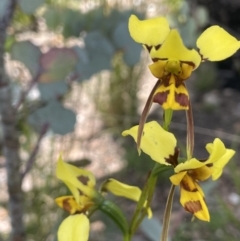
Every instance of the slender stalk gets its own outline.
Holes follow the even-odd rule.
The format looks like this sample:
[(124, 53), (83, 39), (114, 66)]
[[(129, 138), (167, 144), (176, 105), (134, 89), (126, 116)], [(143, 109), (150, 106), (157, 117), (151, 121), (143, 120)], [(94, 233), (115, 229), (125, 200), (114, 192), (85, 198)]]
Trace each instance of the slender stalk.
[(144, 108), (141, 116), (140, 119), (138, 131), (137, 140), (137, 148), (140, 155), (140, 148), (142, 135), (144, 127), (144, 125), (146, 121), (148, 114), (152, 105), (153, 101), (154, 94), (161, 83), (161, 82), (160, 78), (156, 83), (151, 92), (148, 98)]
[(10, 241), (25, 241), (25, 235), (23, 219), (23, 193), (21, 189), (20, 157), (19, 156), (19, 145), (17, 125), (17, 112), (12, 104), (12, 94), (10, 85), (10, 81), (5, 72), (4, 65), (4, 46), (6, 39), (6, 34), (7, 28), (12, 18), (13, 13), (15, 9), (16, 4), (17, 0), (10, 0), (6, 2), (5, 8), (0, 18), (0, 103), (1, 107), (0, 110), (2, 121), (1, 123), (3, 132), (3, 150), (4, 156), (6, 160), (7, 178), (7, 182), (9, 198), (8, 205), (9, 209), (9, 213), (11, 221), (12, 230), (11, 234)]
[(44, 125), (43, 125), (39, 136), (36, 144), (31, 154), (30, 155), (30, 156), (25, 167), (25, 169), (22, 174), (22, 179), (24, 179), (25, 175), (30, 171), (36, 159), (36, 156), (39, 150), (41, 142), (49, 127), (49, 126), (50, 125), (46, 124)]
[(124, 241), (130, 241), (131, 239), (132, 238), (128, 235), (124, 235)]
[(187, 145), (187, 151), (186, 149), (187, 155), (187, 159), (190, 160), (193, 154), (194, 144), (194, 123), (193, 119), (192, 108), (190, 100), (189, 101), (189, 108), (190, 109), (186, 110), (187, 129), (187, 141), (186, 139)]
[(141, 219), (141, 213), (143, 212), (144, 206), (145, 203), (148, 198), (148, 194), (149, 186), (152, 186), (154, 183), (153, 175), (151, 173), (146, 183), (143, 188), (141, 196), (137, 204), (137, 206), (134, 213), (131, 221), (129, 233), (130, 233), (130, 237), (134, 234), (140, 223), (138, 221), (140, 217)]
[(174, 194), (175, 187), (173, 184), (170, 189), (168, 197), (164, 214), (163, 222), (163, 226), (161, 236), (160, 241), (167, 241), (168, 239), (168, 233), (170, 221), (172, 206)]

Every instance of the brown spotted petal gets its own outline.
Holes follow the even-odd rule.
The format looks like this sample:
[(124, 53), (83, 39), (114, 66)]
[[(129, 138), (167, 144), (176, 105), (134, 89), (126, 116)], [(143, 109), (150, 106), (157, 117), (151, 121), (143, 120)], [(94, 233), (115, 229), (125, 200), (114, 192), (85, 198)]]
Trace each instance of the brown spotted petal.
[(57, 163), (57, 168), (56, 173), (57, 177), (65, 183), (68, 187), (72, 193), (77, 203), (80, 203), (80, 198), (83, 194), (89, 198), (95, 198), (98, 194), (94, 189), (96, 181), (94, 175), (90, 172), (86, 170), (79, 168), (76, 167), (63, 161), (62, 157), (60, 156)]
[(161, 84), (157, 89), (155, 93), (153, 98), (153, 102), (160, 104), (164, 109), (183, 110), (187, 110), (189, 107), (189, 95), (184, 83), (178, 83), (177, 78), (176, 76), (171, 74), (172, 75), (167, 76), (161, 83)]
[(210, 221), (210, 218), (207, 206), (205, 201), (203, 192), (200, 186), (187, 174), (188, 175), (185, 175), (180, 184), (180, 202), (186, 211), (187, 211), (191, 213), (199, 219), (203, 221)]

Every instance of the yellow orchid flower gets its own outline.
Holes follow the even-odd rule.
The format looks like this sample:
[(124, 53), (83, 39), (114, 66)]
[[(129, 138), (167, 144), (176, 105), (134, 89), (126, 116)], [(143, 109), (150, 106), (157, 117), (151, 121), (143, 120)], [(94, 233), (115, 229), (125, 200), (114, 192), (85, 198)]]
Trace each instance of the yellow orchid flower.
[(72, 214), (64, 220), (59, 227), (58, 232), (58, 241), (83, 241), (88, 240), (89, 232), (89, 222), (88, 217), (84, 214), (93, 206), (94, 206), (97, 199), (100, 198), (99, 193), (95, 190), (95, 186), (96, 182), (94, 175), (90, 172), (86, 170), (78, 168), (74, 166), (63, 161), (62, 157), (60, 156), (57, 163), (57, 168), (56, 173), (57, 177), (65, 183), (73, 194), (73, 196), (63, 196), (55, 199), (56, 203), (62, 208)]
[[(57, 168), (56, 173), (58, 178), (64, 182), (68, 187), (73, 195), (59, 197), (55, 199), (56, 203), (62, 208), (71, 214), (70, 216), (63, 221), (59, 228), (58, 233), (59, 241), (68, 241), (88, 240), (88, 235), (84, 230), (83, 239), (80, 239), (81, 235), (79, 234), (83, 232), (81, 228), (78, 231), (76, 226), (81, 225), (86, 226), (89, 233), (89, 221), (87, 216), (89, 210), (93, 207), (97, 207), (102, 210), (113, 215), (116, 220), (119, 214), (119, 221), (121, 225), (125, 227), (121, 220), (123, 220), (118, 208), (103, 198), (101, 192), (108, 191), (112, 193), (117, 196), (121, 196), (132, 200), (137, 202), (139, 199), (141, 194), (141, 190), (137, 187), (128, 185), (120, 182), (114, 179), (109, 179), (102, 184), (100, 192), (95, 190), (96, 180), (94, 176), (91, 172), (74, 166), (63, 161), (62, 157), (60, 156), (57, 163)], [(152, 212), (150, 208), (148, 208), (148, 217), (151, 218)], [(78, 236), (78, 238), (74, 237), (73, 239), (74, 234)]]
[[(207, 159), (203, 161), (193, 158), (182, 163), (178, 164), (178, 156), (179, 152), (176, 145), (176, 139), (173, 134), (164, 130), (155, 120), (144, 125), (142, 140), (140, 148), (155, 161), (164, 165), (172, 165), (174, 168), (175, 174), (170, 177), (172, 184), (180, 186), (180, 202), (185, 209), (201, 220), (206, 221), (210, 220), (208, 209), (204, 198), (204, 194), (198, 183), (207, 179), (212, 176), (212, 180), (218, 179), (221, 175), (224, 167), (229, 161), (235, 153), (235, 151), (230, 149), (226, 149), (223, 143), (220, 139), (216, 138), (213, 142), (206, 145), (206, 148), (210, 155)], [(135, 126), (130, 129), (123, 132), (123, 136), (130, 135), (136, 140), (139, 126)]]
[(65, 219), (63, 221), (60, 225), (58, 231), (58, 241), (83, 241), (88, 240), (89, 232), (89, 222), (88, 218), (85, 214), (85, 213), (90, 207), (94, 205), (94, 203), (86, 197), (82, 196), (81, 197), (81, 203), (77, 203), (74, 197), (75, 196), (64, 196), (55, 199), (56, 203), (62, 208), (69, 212), (71, 215), (69, 216)]
[(91, 172), (84, 169), (78, 168), (74, 166), (63, 161), (62, 157), (60, 156), (57, 163), (57, 168), (56, 172), (57, 178), (64, 182), (68, 187), (76, 200), (77, 203), (80, 203), (80, 198), (81, 196), (85, 196), (93, 200), (99, 197), (98, 193), (95, 189), (96, 181), (94, 176)]
[(163, 17), (145, 20), (139, 20), (134, 14), (129, 19), (129, 31), (132, 38), (137, 42), (143, 44), (149, 52), (150, 56), (154, 63), (149, 66), (151, 72), (159, 80), (153, 89), (149, 97), (148, 105), (146, 108), (148, 112), (153, 101), (161, 105), (164, 109), (183, 110), (187, 110), (189, 107), (189, 95), (185, 85), (185, 80), (189, 78), (193, 70), (194, 70), (199, 66), (202, 61), (219, 61), (227, 58), (234, 54), (240, 47), (240, 42), (228, 33), (222, 28), (218, 26), (213, 26), (208, 28), (201, 34), (196, 43), (199, 51), (193, 50), (195, 49), (190, 50), (184, 46), (184, 44), (178, 31), (175, 29), (170, 30), (167, 20)]

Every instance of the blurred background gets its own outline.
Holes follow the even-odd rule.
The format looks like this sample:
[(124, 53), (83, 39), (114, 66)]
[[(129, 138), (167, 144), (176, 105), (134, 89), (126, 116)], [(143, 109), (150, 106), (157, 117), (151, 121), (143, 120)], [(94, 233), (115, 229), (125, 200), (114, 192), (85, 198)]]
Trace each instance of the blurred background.
[[(236, 0), (132, 0), (19, 0), (8, 33), (5, 49), (6, 70), (11, 80), (13, 95), (13, 104), (21, 106), (18, 115), (18, 127), (20, 146), (21, 165), (24, 167), (35, 149), (37, 154), (33, 167), (25, 176), (22, 187), (24, 192), (24, 219), (26, 227), (27, 241), (55, 241), (58, 227), (67, 214), (55, 205), (54, 198), (69, 193), (65, 185), (55, 177), (55, 166), (58, 155), (62, 153), (66, 161), (91, 170), (98, 179), (98, 185), (107, 178), (112, 177), (129, 184), (142, 187), (154, 163), (149, 157), (143, 154), (139, 158), (134, 141), (130, 138), (122, 138), (121, 132), (138, 123), (141, 112), (148, 96), (156, 80), (150, 73), (147, 67), (151, 62), (146, 52), (130, 38), (127, 26), (129, 15), (134, 14), (143, 19), (158, 16), (168, 17), (171, 27), (178, 28), (187, 47), (194, 48), (196, 40), (203, 30), (212, 25), (220, 25), (240, 40), (240, 2)], [(204, 62), (193, 74), (187, 82), (192, 102), (195, 125), (195, 157), (202, 159), (208, 157), (204, 146), (216, 137), (222, 138), (228, 148), (234, 148), (238, 153), (240, 142), (239, 134), (240, 130), (240, 56), (238, 52), (233, 57), (218, 63)], [(176, 241), (201, 241), (210, 240), (229, 241), (240, 240), (240, 181), (239, 156), (237, 153), (225, 170), (221, 179), (217, 182), (205, 182), (203, 186), (211, 217), (210, 224), (197, 220), (191, 221), (191, 215), (185, 212), (179, 203), (179, 192), (175, 194), (169, 240)], [(159, 241), (163, 214), (170, 185), (167, 173), (160, 176), (152, 204), (154, 219), (145, 220), (133, 240), (144, 241)], [(0, 240), (7, 241), (11, 228), (7, 206), (8, 198), (6, 179), (5, 159), (1, 152), (0, 163)], [(98, 212), (92, 216), (90, 240), (94, 241), (113, 240), (122, 240), (121, 234), (108, 218)], [(181, 152), (181, 156), (185, 156), (186, 121), (184, 112), (175, 112), (170, 130), (176, 134)], [(126, 215), (130, 218), (135, 206), (132, 202), (108, 196), (124, 209)], [(148, 120), (162, 120), (162, 109), (154, 103)], [(0, 5), (0, 15), (4, 10), (4, 1)]]

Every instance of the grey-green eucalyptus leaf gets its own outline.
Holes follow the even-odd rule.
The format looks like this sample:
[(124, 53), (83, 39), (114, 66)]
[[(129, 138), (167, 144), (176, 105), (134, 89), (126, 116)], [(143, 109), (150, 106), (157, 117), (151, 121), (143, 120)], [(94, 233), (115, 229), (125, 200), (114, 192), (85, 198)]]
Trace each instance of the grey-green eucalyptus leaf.
[(76, 121), (76, 114), (71, 110), (64, 107), (60, 102), (56, 101), (51, 101), (50, 103), (45, 106), (37, 110), (30, 115), (29, 114), (28, 120), (29, 124), (33, 126), (37, 131), (41, 130), (42, 126), (48, 124), (51, 130), (56, 134), (64, 135), (73, 131)]
[(38, 8), (44, 4), (45, 0), (19, 0), (18, 2), (22, 11), (28, 14), (33, 14), (37, 9)]
[(62, 81), (58, 81), (47, 83), (38, 83), (37, 86), (41, 96), (41, 99), (47, 101), (54, 99), (60, 98), (61, 97), (66, 94), (69, 89), (69, 88), (65, 80), (60, 80)]
[(124, 60), (127, 65), (132, 66), (136, 64), (139, 60), (140, 58), (140, 54), (142, 49), (141, 45), (138, 44), (134, 42), (130, 36), (128, 28), (128, 22), (126, 21), (122, 22), (120, 22), (116, 27), (113, 33), (112, 38), (115, 46), (118, 50), (123, 51), (124, 54), (123, 57)]
[(12, 47), (10, 54), (12, 58), (13, 59), (22, 62), (29, 70), (33, 78), (36, 77), (36, 76), (40, 70), (40, 59), (42, 54), (39, 48), (31, 42), (29, 41), (21, 41), (19, 42), (15, 42)]

